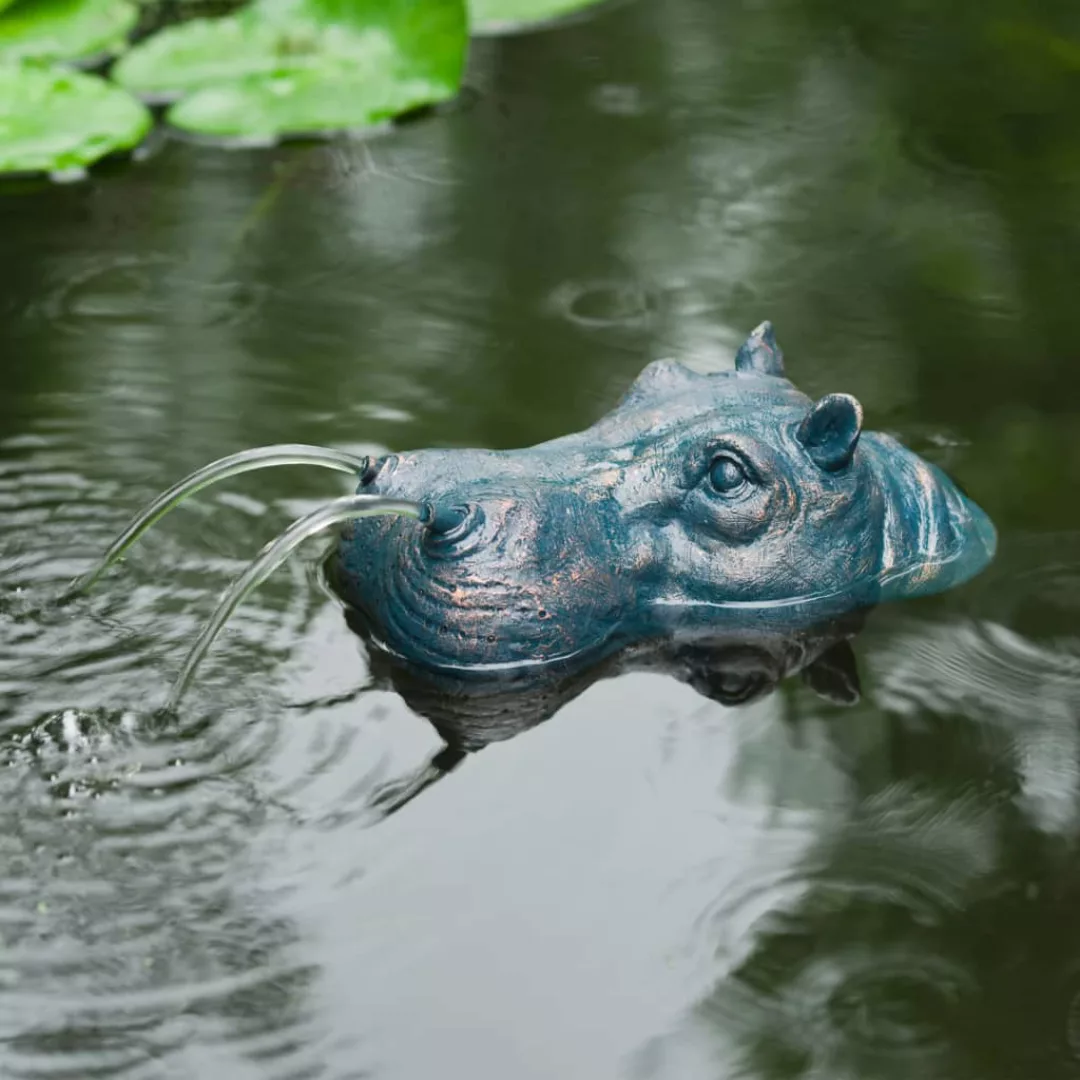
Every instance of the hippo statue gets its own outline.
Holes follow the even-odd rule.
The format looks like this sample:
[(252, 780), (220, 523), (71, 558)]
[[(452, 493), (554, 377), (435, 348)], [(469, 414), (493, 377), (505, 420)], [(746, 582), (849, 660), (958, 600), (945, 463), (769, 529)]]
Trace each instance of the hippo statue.
[(331, 585), (363, 625), (377, 647), (421, 670), (477, 677), (551, 667), (579, 668), (643, 642), (698, 635), (712, 639), (729, 631), (783, 634), (890, 600), (927, 595), (959, 584), (982, 570), (993, 557), (997, 540), (991, 521), (942, 472), (885, 434), (862, 431), (862, 406), (848, 394), (829, 394), (814, 403), (788, 382), (772, 326), (763, 322), (738, 350), (734, 370), (702, 375), (668, 359), (649, 364), (613, 410), (586, 430), (532, 447), (506, 451), (452, 449), (393, 454), (365, 463), (357, 493), (424, 502), (430, 508), (425, 527), (404, 518), (368, 518), (345, 525), (327, 567)]

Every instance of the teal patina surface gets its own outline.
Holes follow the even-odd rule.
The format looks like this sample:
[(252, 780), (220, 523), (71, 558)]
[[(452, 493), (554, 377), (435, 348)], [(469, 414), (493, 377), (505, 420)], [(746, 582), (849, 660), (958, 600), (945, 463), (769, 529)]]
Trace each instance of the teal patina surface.
[(430, 502), (435, 509), (426, 529), (410, 521), (375, 519), (352, 523), (342, 534), (331, 575), (338, 590), (387, 650), (422, 666), (480, 672), (595, 659), (632, 643), (677, 633), (715, 633), (734, 626), (791, 629), (890, 600), (927, 595), (959, 584), (984, 569), (995, 553), (996, 533), (989, 519), (945, 474), (885, 434), (862, 431), (862, 406), (848, 394), (830, 394), (813, 403), (785, 377), (783, 357), (769, 323), (762, 323), (739, 349), (734, 370), (702, 375), (670, 360), (648, 365), (615, 409), (587, 430), (530, 448), (506, 451), (450, 449), (393, 454), (368, 464), (359, 491)]

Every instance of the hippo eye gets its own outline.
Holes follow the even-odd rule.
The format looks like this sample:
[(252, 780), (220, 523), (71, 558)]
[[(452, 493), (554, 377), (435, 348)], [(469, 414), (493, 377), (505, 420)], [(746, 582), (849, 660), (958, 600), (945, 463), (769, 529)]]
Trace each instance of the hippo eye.
[(729, 455), (719, 455), (711, 464), (709, 475), (710, 482), (716, 491), (725, 495), (731, 495), (736, 493), (744, 487), (748, 481), (746, 470), (737, 459)]

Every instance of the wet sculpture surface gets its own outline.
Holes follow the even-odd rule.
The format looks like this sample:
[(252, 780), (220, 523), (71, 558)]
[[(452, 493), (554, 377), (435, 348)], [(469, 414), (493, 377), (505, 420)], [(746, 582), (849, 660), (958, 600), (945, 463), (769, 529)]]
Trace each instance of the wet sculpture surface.
[(584, 431), (519, 451), (431, 450), (390, 455), (368, 465), (358, 492), (427, 501), (435, 510), (426, 528), (402, 519), (368, 519), (345, 526), (330, 565), (331, 582), (383, 649), (421, 668), (480, 675), (554, 664), (574, 667), (671, 634), (712, 637), (730, 631), (787, 632), (885, 601), (943, 591), (977, 574), (992, 558), (997, 540), (990, 519), (941, 472), (887, 435), (862, 431), (862, 407), (848, 394), (831, 394), (814, 403), (788, 382), (770, 324), (764, 323), (739, 348), (735, 369), (703, 376), (669, 360), (649, 364), (614, 410)]

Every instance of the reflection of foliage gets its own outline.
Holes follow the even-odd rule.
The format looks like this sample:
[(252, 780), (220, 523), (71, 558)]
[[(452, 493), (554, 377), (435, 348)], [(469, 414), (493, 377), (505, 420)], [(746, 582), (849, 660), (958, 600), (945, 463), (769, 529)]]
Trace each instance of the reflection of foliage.
[[(1076, 877), (1004, 798), (954, 800), (944, 793), (921, 792), (906, 785), (892, 790), (892, 798), (860, 815), (817, 850), (803, 868), (810, 887), (799, 906), (769, 918), (750, 957), (699, 1006), (698, 1020), (735, 1042), (745, 1076), (773, 1080), (810, 1076), (948, 1078), (1032, 1075), (1046, 1079), (1076, 1074), (1066, 1041), (1080, 983), (1075, 972), (1080, 943), (1071, 919), (1078, 893)], [(902, 831), (893, 818), (900, 804), (924, 811)]]
[[(886, 747), (850, 746), (845, 755), (857, 800), (842, 820), (822, 833), (789, 874), (802, 887), (796, 901), (778, 905), (757, 925), (750, 953), (720, 979), (694, 1010), (695, 1029), (724, 1046), (738, 1064), (724, 1075), (769, 1080), (817, 1077), (899, 1078), (1030, 1077), (1063, 1080), (1080, 1072), (1080, 939), (1073, 919), (1080, 888), (1073, 852), (1080, 825), (1080, 735), (1075, 724), (1080, 701), (1080, 666), (1074, 637), (1027, 639), (994, 623), (937, 625), (902, 622), (870, 654), (887, 731)], [(1031, 581), (1011, 589), (1012, 601), (1033, 591)], [(834, 730), (838, 751), (846, 741)]]
[[(775, 323), (792, 350), (814, 351), (857, 396), (866, 393), (870, 426), (957, 424), (986, 447), (983, 476), (961, 453), (955, 467), (992, 514), (1022, 513), (1030, 524), (1052, 510), (1044, 496), (1013, 501), (1000, 475), (1008, 453), (1000, 428), (1038, 426), (1052, 437), (1024, 470), (1025, 479), (1062, 489), (1080, 482), (1075, 454), (1060, 451), (1072, 428), (1063, 417), (1062, 386), (1075, 384), (1074, 344), (1080, 337), (1080, 309), (1073, 299), (1080, 276), (1080, 45), (1075, 8), (1057, 1), (928, 4), (921, 0), (872, 5), (855, 0), (771, 0), (715, 21), (714, 54), (722, 49), (721, 35), (744, 44), (707, 69), (704, 62), (687, 94), (724, 103), (715, 131), (729, 130), (712, 163), (716, 186), (731, 187), (730, 145), (751, 144), (762, 154), (746, 199), (754, 212), (753, 264), (738, 290), (719, 282), (731, 299), (720, 310), (733, 323), (745, 321), (748, 294)], [(1016, 415), (1011, 405), (1020, 381), (1039, 417)], [(717, 262), (715, 235), (702, 258)], [(1004, 406), (989, 414), (988, 397)]]
[[(1000, 218), (1000, 233), (1010, 250), (1011, 282), (1005, 305), (1028, 314), (1008, 327), (986, 325), (980, 353), (956, 347), (965, 335), (961, 321), (971, 318), (970, 300), (982, 300), (965, 287), (972, 275), (929, 250), (922, 262), (918, 288), (899, 303), (932, 304), (938, 318), (924, 321), (931, 335), (922, 345), (941, 357), (935, 376), (949, 400), (961, 400), (962, 393), (948, 393), (969, 379), (1050, 379), (1044, 401), (1052, 410), (1055, 399), (1053, 380), (1061, 371), (1079, 329), (1072, 288), (1080, 268), (1077, 222), (1080, 209), (1080, 116), (1075, 107), (1080, 84), (1074, 11), (1053, 0), (1024, 5), (1023, 21), (1016, 21), (1017, 5), (1009, 1), (937, 7), (929, 18), (925, 6), (913, 1), (881, 10), (882, 18), (871, 8), (848, 2), (850, 24), (858, 42), (884, 69), (883, 94), (907, 138), (920, 143), (947, 168), (968, 170), (970, 186)], [(1032, 364), (1032, 353), (1044, 355), (1048, 364)]]
[(998, 823), (992, 807), (970, 796), (956, 801), (901, 783), (865, 800), (836, 834), (823, 840), (796, 871), (809, 887), (796, 909), (770, 915), (749, 958), (699, 1006), (699, 1017), (734, 1039), (747, 1076), (769, 1078), (823, 1075), (865, 1078), (917, 1075), (926, 1079), (961, 1075), (954, 1032), (981, 993), (977, 974), (971, 970), (966, 945), (958, 931), (980, 894), (992, 894)]

